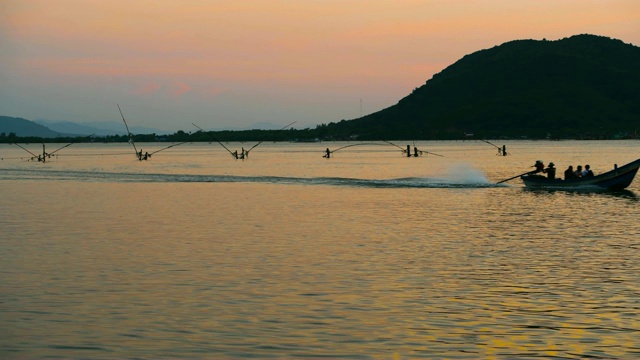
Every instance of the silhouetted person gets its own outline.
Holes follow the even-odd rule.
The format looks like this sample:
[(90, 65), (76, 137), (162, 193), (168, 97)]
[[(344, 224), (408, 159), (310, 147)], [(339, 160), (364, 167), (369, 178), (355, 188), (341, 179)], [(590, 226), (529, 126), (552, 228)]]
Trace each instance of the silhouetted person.
[(503, 156), (507, 156), (506, 145), (503, 145), (502, 150), (502, 154)]
[(419, 155), (417, 147), (414, 146), (414, 156), (416, 157), (420, 156)]
[(544, 170), (544, 164), (541, 160), (537, 160), (533, 167), (535, 167), (535, 170), (531, 172), (534, 174), (545, 171)]
[(406, 154), (407, 152), (407, 157), (411, 157), (411, 150), (410, 145), (407, 145)]
[(330, 158), (330, 156), (331, 152), (330, 152), (329, 148), (326, 148), (325, 152), (327, 153), (323, 156), (326, 158)]
[(586, 164), (588, 165), (585, 165), (585, 169), (582, 174), (583, 177), (593, 177), (594, 175), (594, 174), (590, 168), (590, 165)]
[(542, 171), (545, 173), (546, 173), (549, 180), (555, 180), (556, 170), (553, 162), (550, 162), (547, 168)]
[(576, 178), (582, 177), (582, 166), (580, 165), (578, 165), (575, 172), (574, 171)]
[(565, 170), (564, 175), (564, 179), (566, 180), (575, 179), (576, 177), (572, 165), (571, 165)]

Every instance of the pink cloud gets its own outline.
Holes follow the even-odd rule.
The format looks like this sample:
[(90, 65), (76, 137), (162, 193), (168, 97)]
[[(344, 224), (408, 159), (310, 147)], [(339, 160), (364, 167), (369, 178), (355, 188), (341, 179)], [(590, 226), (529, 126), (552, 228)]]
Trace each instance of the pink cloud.
[(175, 84), (174, 82), (172, 89), (171, 94), (174, 98), (178, 98), (182, 96), (184, 94), (191, 91), (192, 89), (189, 85), (183, 82), (176, 82)]
[(138, 95), (145, 96), (154, 95), (161, 87), (161, 85), (157, 83), (153, 82), (149, 83), (146, 83), (133, 90), (132, 92), (134, 95)]

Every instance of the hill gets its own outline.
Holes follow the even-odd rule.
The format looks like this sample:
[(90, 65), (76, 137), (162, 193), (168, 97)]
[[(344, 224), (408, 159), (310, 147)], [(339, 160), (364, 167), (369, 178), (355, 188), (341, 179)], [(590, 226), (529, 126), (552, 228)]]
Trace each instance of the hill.
[(8, 137), (12, 133), (19, 137), (30, 137), (53, 138), (64, 135), (54, 131), (44, 126), (22, 118), (17, 118), (5, 116), (0, 116), (0, 134), (4, 134)]
[(508, 137), (513, 138), (608, 138), (632, 136), (640, 129), (640, 48), (614, 39), (592, 35), (578, 35), (556, 41), (518, 40), (467, 55), (429, 80), (395, 105), (358, 119), (323, 126), (324, 133), (339, 137), (358, 135), (359, 139), (454, 139), (463, 137), (465, 133), (474, 133), (476, 138)]
[(54, 131), (69, 134), (78, 134), (78, 136), (87, 136), (93, 134), (97, 136), (118, 135), (126, 134), (126, 131), (116, 131), (113, 126), (108, 125), (119, 125), (119, 128), (124, 129), (122, 122), (118, 123), (114, 122), (110, 123), (105, 122), (101, 123), (78, 123), (67, 121), (57, 121), (40, 119), (36, 119), (33, 121)]

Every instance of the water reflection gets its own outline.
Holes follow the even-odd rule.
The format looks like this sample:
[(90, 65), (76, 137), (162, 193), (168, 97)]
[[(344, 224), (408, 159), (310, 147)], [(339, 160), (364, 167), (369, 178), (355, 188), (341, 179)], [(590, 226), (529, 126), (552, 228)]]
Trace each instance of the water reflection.
[[(634, 358), (638, 353), (640, 266), (637, 256), (639, 227), (637, 220), (637, 187), (620, 193), (592, 193), (523, 189), (518, 186), (495, 186), (486, 178), (505, 178), (522, 159), (472, 153), (456, 144), (432, 149), (445, 155), (461, 152), (460, 158), (409, 159), (362, 152), (357, 159), (344, 155), (320, 162), (309, 161), (307, 152), (291, 152), (284, 164), (277, 153), (260, 152), (244, 163), (212, 161), (208, 153), (190, 157), (188, 143), (178, 157), (169, 152), (159, 161), (122, 163), (118, 157), (99, 164), (52, 162), (39, 169), (17, 167), (2, 177), (0, 280), (2, 287), (0, 358), (279, 358), (316, 357), (371, 359), (382, 358)], [(517, 152), (528, 159), (545, 145)], [(599, 152), (593, 151), (590, 158), (593, 164)], [(448, 162), (463, 162), (468, 165), (452, 166)]]
[(583, 189), (533, 189), (524, 187), (523, 191), (531, 193), (534, 195), (551, 195), (559, 193), (567, 195), (567, 196), (584, 197), (590, 198), (596, 196), (602, 196), (606, 197), (627, 199), (635, 202), (639, 200), (640, 198), (636, 193), (630, 190), (619, 190), (613, 191), (605, 189), (591, 189), (587, 190)]

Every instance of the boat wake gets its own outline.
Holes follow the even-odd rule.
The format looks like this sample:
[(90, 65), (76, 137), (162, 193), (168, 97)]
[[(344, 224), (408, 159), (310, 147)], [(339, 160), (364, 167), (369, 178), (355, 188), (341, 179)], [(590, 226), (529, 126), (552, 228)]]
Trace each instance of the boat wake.
[(0, 173), (0, 180), (71, 181), (98, 182), (115, 182), (162, 183), (260, 183), (306, 185), (315, 186), (337, 186), (371, 188), (482, 188), (503, 187), (503, 185), (497, 185), (488, 181), (481, 172), (456, 171), (440, 178), (422, 177), (411, 177), (392, 179), (366, 179), (335, 177), (310, 177), (252, 176), (220, 175), (170, 174), (138, 173), (77, 171), (4, 169)]

